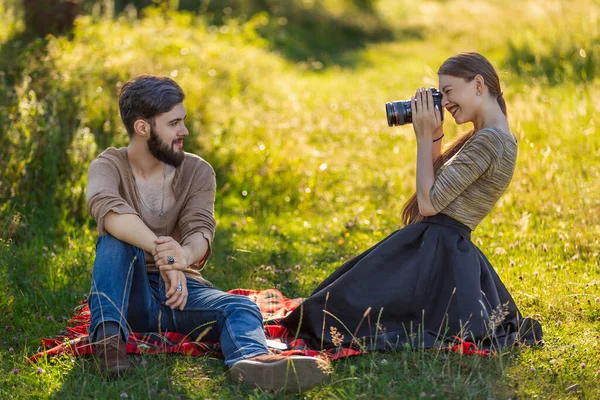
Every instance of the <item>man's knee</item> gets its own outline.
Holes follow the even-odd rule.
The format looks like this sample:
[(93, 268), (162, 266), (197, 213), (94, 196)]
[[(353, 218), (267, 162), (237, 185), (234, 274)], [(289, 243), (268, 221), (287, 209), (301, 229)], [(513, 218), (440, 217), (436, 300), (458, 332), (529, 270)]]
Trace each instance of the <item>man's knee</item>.
[(259, 306), (253, 301), (249, 298), (245, 296), (237, 295), (232, 295), (231, 300), (227, 308), (231, 310), (234, 310), (238, 312), (246, 312), (254, 315), (258, 317), (262, 318), (262, 315)]
[[(98, 239), (96, 250), (96, 255), (94, 265), (94, 270), (104, 270), (107, 268), (112, 272), (105, 277), (109, 280), (120, 274), (116, 271), (126, 270), (130, 272), (131, 270), (145, 267), (144, 254), (140, 249), (132, 245), (122, 241), (109, 234), (105, 234)], [(94, 279), (101, 279), (96, 273)]]
[(118, 239), (109, 233), (106, 234), (98, 238), (97, 243), (97, 249), (111, 249), (113, 248), (117, 250), (122, 250), (131, 248), (133, 246), (129, 244)]
[(96, 251), (97, 257), (103, 255), (114, 259), (115, 261), (120, 258), (124, 256), (133, 259), (133, 256), (138, 254), (138, 248), (119, 239), (107, 233), (99, 238), (98, 239), (96, 247)]

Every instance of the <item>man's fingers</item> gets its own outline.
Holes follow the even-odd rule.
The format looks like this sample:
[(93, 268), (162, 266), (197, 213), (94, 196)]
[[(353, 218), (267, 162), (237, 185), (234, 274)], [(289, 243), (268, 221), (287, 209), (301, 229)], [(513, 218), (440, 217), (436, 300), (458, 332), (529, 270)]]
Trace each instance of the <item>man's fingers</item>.
[(153, 255), (159, 253), (167, 251), (172, 251), (176, 248), (174, 247), (172, 242), (164, 242), (166, 243), (158, 244), (153, 250)]
[(172, 284), (168, 290), (167, 290), (165, 294), (168, 300), (167, 303), (170, 301), (171, 297), (175, 294), (176, 290), (176, 286), (174, 283), (173, 286)]
[[(166, 293), (167, 300), (165, 304), (173, 309), (181, 305), (182, 296), (187, 298), (187, 284), (186, 279), (184, 274), (179, 272), (170, 274), (175, 277), (177, 277), (172, 279), (171, 284), (169, 289)], [(177, 290), (179, 286), (182, 290)], [(161, 273), (163, 272), (161, 269)]]
[(177, 287), (181, 285), (182, 287), (184, 286), (180, 283), (172, 282), (172, 284), (169, 290), (166, 294), (169, 299), (182, 291), (177, 291)]
[(184, 290), (177, 292), (167, 300), (166, 305), (173, 309), (179, 308), (181, 311), (184, 308), (187, 301), (187, 296), (188, 294), (186, 289), (182, 289)]
[(171, 309), (175, 309), (180, 308), (183, 303), (184, 303), (186, 295), (182, 292), (177, 292), (180, 294), (174, 298), (174, 300), (171, 305), (170, 304)]
[[(169, 255), (174, 256), (176, 256), (171, 252), (167, 250), (168, 251), (161, 251), (159, 252), (153, 257), (155, 261), (156, 262), (160, 260), (165, 259), (166, 262), (168, 260), (166, 259)], [(177, 259), (176, 260), (177, 262)]]
[(182, 311), (184, 310), (187, 303), (187, 300), (188, 294), (186, 289), (186, 293), (180, 306), (180, 310)]
[(171, 288), (171, 289), (167, 295), (168, 300), (167, 300), (166, 304), (170, 306), (178, 300), (182, 292), (176, 290), (176, 285), (172, 285)]
[[(157, 266), (168, 265), (174, 265), (183, 264), (183, 261), (181, 257), (182, 256), (177, 253), (172, 251), (164, 251), (166, 252), (161, 252), (156, 254), (153, 258), (154, 261)], [(173, 257), (173, 263), (169, 263), (169, 257)]]
[(166, 236), (161, 236), (154, 240), (154, 242), (157, 244), (164, 243), (175, 240), (172, 237)]
[(174, 305), (179, 302), (180, 298), (180, 296), (181, 295), (177, 294), (181, 292), (176, 292), (176, 293), (172, 295), (169, 297), (168, 298), (165, 304), (172, 309), (174, 309)]
[(168, 250), (172, 248), (172, 246), (171, 242), (159, 242), (155, 241), (155, 245), (156, 244), (152, 250), (152, 255), (155, 256), (156, 256), (156, 254), (162, 251)]
[(165, 292), (167, 297), (169, 297), (169, 293), (171, 290), (171, 280), (169, 276), (166, 272), (161, 270), (160, 273), (161, 276), (165, 285)]
[(178, 263), (171, 265), (170, 264), (158, 266), (159, 270), (163, 272), (168, 272), (175, 271), (184, 272), (188, 270), (188, 268), (182, 264)]
[(161, 260), (160, 264), (156, 262), (156, 266), (160, 269), (158, 270), (166, 272), (171, 271), (176, 271), (174, 270), (181, 271), (186, 271), (188, 268), (184, 264), (180, 263), (169, 264)]
[(154, 256), (153, 258), (156, 264), (157, 263), (163, 260), (166, 262), (168, 262), (167, 258), (169, 254), (169, 252), (160, 252), (155, 255)]

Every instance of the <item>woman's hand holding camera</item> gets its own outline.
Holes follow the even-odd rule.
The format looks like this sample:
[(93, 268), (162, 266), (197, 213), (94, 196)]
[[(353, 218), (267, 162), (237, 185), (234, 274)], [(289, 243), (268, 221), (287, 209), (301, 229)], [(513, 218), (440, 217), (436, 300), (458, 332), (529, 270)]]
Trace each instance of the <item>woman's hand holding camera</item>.
[(426, 141), (430, 143), (442, 135), (442, 122), (440, 112), (437, 105), (434, 105), (433, 97), (431, 90), (422, 88), (417, 90), (416, 94), (411, 100), (411, 106), (413, 125), (416, 137), (418, 143)]

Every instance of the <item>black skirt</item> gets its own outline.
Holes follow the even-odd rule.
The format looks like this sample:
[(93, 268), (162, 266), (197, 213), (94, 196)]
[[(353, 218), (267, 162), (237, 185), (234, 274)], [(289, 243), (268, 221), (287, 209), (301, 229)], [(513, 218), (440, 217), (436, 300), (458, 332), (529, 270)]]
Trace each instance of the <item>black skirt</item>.
[(282, 324), (313, 348), (324, 349), (341, 346), (356, 346), (368, 350), (390, 350), (406, 348), (434, 348), (459, 339), (475, 343), (480, 349), (497, 350), (516, 343), (530, 344), (542, 342), (541, 324), (531, 318), (523, 319), (513, 299), (485, 256), (470, 240), (470, 228), (443, 213), (425, 219), (421, 223), (409, 225), (395, 232), (357, 257), (345, 263), (331, 275), (295, 310), (282, 320)]

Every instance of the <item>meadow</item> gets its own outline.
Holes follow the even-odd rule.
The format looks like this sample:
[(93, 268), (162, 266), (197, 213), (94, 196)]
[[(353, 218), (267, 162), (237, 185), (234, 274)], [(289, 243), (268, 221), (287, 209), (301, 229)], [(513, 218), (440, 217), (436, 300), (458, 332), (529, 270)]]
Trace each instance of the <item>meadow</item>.
[[(340, 265), (401, 227), (401, 207), (414, 191), (416, 146), (411, 126), (389, 128), (385, 119), (384, 102), (408, 98), (421, 86), (437, 86), (437, 67), (448, 57), (461, 51), (477, 51), (488, 57), (500, 71), (511, 127), (519, 142), (519, 159), (511, 187), (471, 237), (493, 264), (524, 314), (541, 321), (546, 341), (544, 347), (508, 349), (488, 358), (435, 351), (404, 351), (370, 354), (336, 361), (328, 381), (296, 398), (484, 399), (529, 398), (600, 398), (600, 73), (600, 2), (596, 0), (486, 0), (379, 0), (369, 12), (342, 0), (289, 2), (298, 5), (286, 15), (263, 12), (238, 16), (229, 8), (211, 15), (147, 8), (143, 13), (131, 8), (114, 15), (104, 1), (78, 18), (73, 34), (32, 40), (23, 35), (15, 0), (0, 1), (0, 398), (156, 398), (267, 399), (284, 397), (228, 381), (221, 358), (152, 355), (131, 358), (138, 366), (130, 377), (117, 381), (103, 381), (93, 358), (50, 357), (31, 365), (25, 360), (37, 351), (41, 337), (57, 336), (90, 288), (96, 236), (95, 224), (86, 213), (85, 192), (88, 163), (107, 146), (126, 146), (127, 136), (118, 116), (118, 87), (132, 76), (147, 73), (171, 76), (185, 89), (190, 137), (185, 146), (211, 162), (217, 174), (216, 216), (218, 225), (212, 256), (203, 275), (223, 290), (277, 288), (290, 298), (308, 296), (314, 287)], [(448, 139), (470, 129), (446, 118), (444, 129)]]

